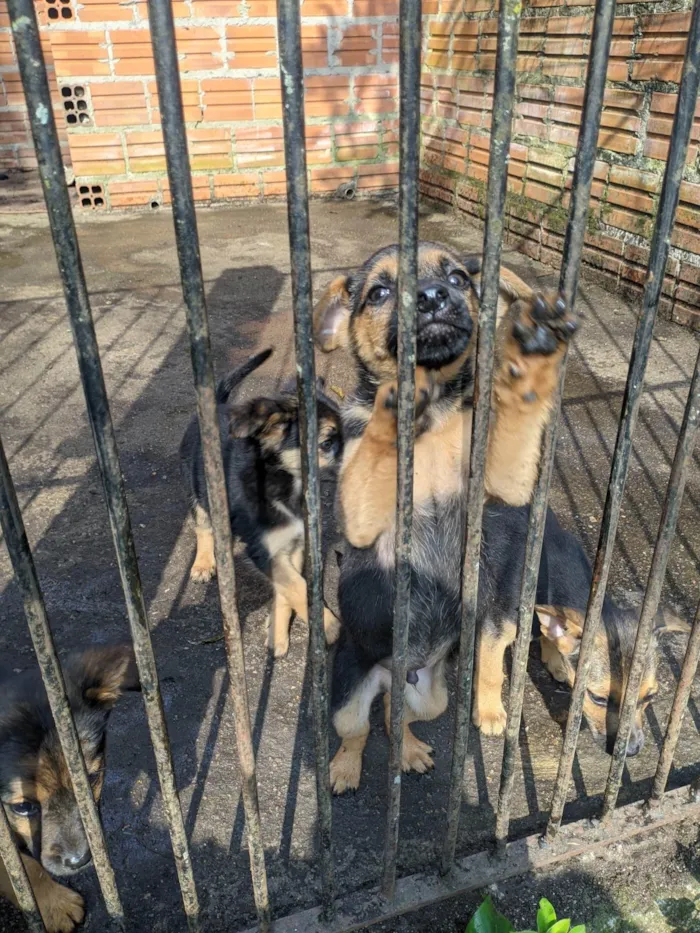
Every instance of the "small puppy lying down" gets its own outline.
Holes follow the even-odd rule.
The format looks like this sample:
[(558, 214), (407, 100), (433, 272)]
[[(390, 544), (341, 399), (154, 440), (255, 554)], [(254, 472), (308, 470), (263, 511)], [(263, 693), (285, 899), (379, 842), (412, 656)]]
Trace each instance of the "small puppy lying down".
[[(473, 715), (474, 724), (485, 734), (500, 734), (505, 729), (506, 715), (501, 699), (504, 651), (515, 639), (530, 506), (517, 508), (487, 503), (484, 513), (478, 611), (478, 642)], [(533, 637), (540, 636), (542, 661), (556, 680), (573, 686), (586, 610), (592, 579), (592, 567), (578, 539), (561, 527), (553, 511), (548, 509), (536, 597), (536, 612), (533, 621)], [(621, 607), (607, 593), (589, 674), (583, 711), (587, 724), (599, 744), (611, 754), (616, 740), (620, 709), (630, 669), (639, 619), (638, 613)], [(628, 756), (637, 755), (644, 745), (643, 723), (645, 710), (657, 694), (657, 644), (655, 640), (650, 651), (639, 692), (636, 716), (627, 751)], [(690, 632), (689, 624), (667, 611), (660, 611), (655, 628), (655, 636), (671, 632)]]
[[(81, 895), (50, 877), (68, 877), (90, 863), (91, 856), (46, 694), (37, 669), (9, 677), (0, 684), (0, 796), (48, 933), (69, 933), (84, 917), (84, 903)], [(95, 799), (99, 800), (104, 784), (106, 727), (111, 710), (124, 691), (140, 689), (131, 645), (91, 647), (69, 658), (63, 668), (66, 689), (82, 748)], [(0, 860), (0, 894), (17, 903), (4, 866)]]
[[(228, 406), (228, 401), (233, 390), (271, 355), (272, 349), (268, 349), (254, 356), (221, 380), (217, 387), (219, 422), (232, 533), (245, 544), (248, 557), (271, 580), (274, 590), (274, 601), (269, 620), (267, 643), (277, 658), (286, 655), (289, 647), (289, 630), (292, 613), (307, 621), (307, 590), (302, 571), (304, 555), (304, 535), (301, 494), (301, 462), (297, 398), (293, 390), (271, 397), (259, 397), (243, 404)], [(194, 521), (197, 546), (190, 576), (193, 581), (208, 581), (216, 574), (216, 565), (204, 470), (201, 439), (197, 417), (193, 416), (180, 445), (181, 471)], [(319, 438), (319, 462), (322, 469), (333, 467), (339, 458), (342, 447), (339, 409), (320, 389), (318, 395)], [(338, 638), (339, 621), (327, 607), (324, 612), (324, 625), (328, 644)]]

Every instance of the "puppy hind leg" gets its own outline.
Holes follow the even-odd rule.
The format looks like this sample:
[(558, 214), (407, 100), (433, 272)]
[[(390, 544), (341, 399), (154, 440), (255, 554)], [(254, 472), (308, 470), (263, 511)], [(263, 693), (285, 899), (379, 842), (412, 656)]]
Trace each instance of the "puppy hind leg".
[(484, 735), (501, 735), (506, 728), (507, 715), (502, 700), (502, 688), (504, 677), (504, 658), (506, 649), (514, 641), (517, 628), (512, 622), (504, 622), (501, 630), (494, 633), (484, 629), (480, 634), (477, 648), (475, 690), (472, 717), (474, 723)]
[(378, 692), (389, 683), (390, 673), (377, 665), (365, 676), (345, 703), (333, 715), (333, 724), (341, 740), (341, 745), (330, 763), (330, 783), (334, 794), (341, 794), (349, 790), (358, 790), (361, 778), (363, 753), (369, 732), (369, 713), (371, 705)]
[(196, 582), (208, 582), (216, 575), (216, 564), (213, 533), (209, 516), (205, 509), (197, 503), (194, 509), (194, 516), (196, 540), (196, 555), (190, 573), (190, 578)]
[[(306, 582), (300, 571), (303, 564), (303, 552), (300, 548), (289, 554), (280, 554), (273, 559), (272, 578), (275, 590), (282, 595), (300, 619), (308, 624), (308, 603)], [(324, 627), (327, 644), (332, 644), (337, 640), (340, 629), (340, 622), (330, 609), (324, 606)]]
[[(418, 719), (406, 704), (404, 711), (402, 757), (402, 768), (403, 772), (415, 771), (419, 773), (425, 773), (434, 767), (434, 763), (431, 757), (433, 750), (431, 746), (419, 740), (410, 729), (410, 723)], [(385, 728), (388, 736), (390, 735), (391, 727), (391, 693), (385, 693), (383, 698), (385, 715)]]
[(268, 618), (267, 633), (265, 641), (265, 646), (272, 651), (275, 658), (282, 658), (288, 654), (290, 630), (292, 618), (292, 608), (281, 592), (275, 587), (273, 594), (273, 599)]

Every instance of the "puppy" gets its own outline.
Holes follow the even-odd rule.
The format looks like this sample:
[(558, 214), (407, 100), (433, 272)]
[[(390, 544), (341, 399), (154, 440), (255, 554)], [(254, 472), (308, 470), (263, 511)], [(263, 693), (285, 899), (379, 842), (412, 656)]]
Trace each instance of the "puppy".
[[(343, 630), (334, 662), (332, 698), (333, 723), (343, 742), (331, 765), (331, 782), (336, 794), (359, 786), (363, 750), (369, 730), (369, 708), (376, 694), (390, 689), (396, 488), (397, 331), (397, 246), (388, 247), (373, 255), (356, 273), (333, 283), (314, 313), (318, 341), (350, 346), (356, 365), (357, 387), (343, 414), (344, 451), (339, 476), (338, 509), (346, 544), (340, 575), (339, 600)], [(421, 242), (418, 255), (416, 411), (411, 595), (403, 769), (424, 771), (433, 766), (429, 747), (416, 739), (407, 726), (413, 720), (435, 718), (446, 709), (445, 661), (460, 637), (461, 564), (464, 535), (463, 510), (468, 473), (473, 402), (472, 335), (480, 298), (480, 258), (465, 258), (444, 246)], [(486, 468), (486, 493), (492, 498), (517, 506), (529, 502), (538, 471), (541, 443), (565, 345), (578, 326), (558, 296), (538, 296), (517, 276), (503, 268), (499, 282), (497, 355)]]
[[(91, 856), (46, 694), (38, 671), (30, 671), (3, 681), (0, 690), (0, 796), (48, 933), (69, 933), (84, 917), (84, 903), (81, 895), (50, 877), (68, 877), (89, 863)], [(99, 801), (104, 781), (106, 728), (110, 712), (123, 691), (140, 689), (131, 645), (91, 648), (68, 659), (63, 669), (67, 693), (91, 782), (95, 799)], [(0, 893), (17, 903), (4, 866), (0, 860)]]
[[(530, 507), (514, 508), (496, 504), (487, 504), (484, 511), (477, 619), (478, 638), (473, 715), (474, 724), (486, 735), (500, 735), (506, 726), (506, 713), (501, 701), (504, 651), (515, 640)], [(561, 527), (553, 511), (548, 509), (537, 589), (533, 636), (540, 638), (542, 660), (555, 679), (573, 686), (587, 604), (592, 581), (592, 567), (578, 539)], [(602, 609), (602, 624), (596, 638), (583, 711), (590, 730), (600, 745), (611, 754), (617, 737), (619, 713), (630, 670), (639, 618), (637, 613), (622, 608), (607, 594)], [(644, 745), (643, 720), (646, 709), (658, 692), (656, 637), (672, 631), (690, 632), (689, 625), (668, 612), (660, 612), (655, 626), (655, 636), (640, 687), (635, 721), (627, 751), (628, 756), (637, 755)]]
[[(292, 613), (307, 621), (307, 590), (302, 572), (304, 555), (304, 535), (301, 494), (301, 461), (297, 397), (291, 390), (277, 397), (263, 397), (229, 408), (226, 404), (232, 391), (271, 355), (272, 350), (265, 350), (250, 359), (219, 382), (217, 392), (220, 431), (232, 534), (244, 542), (247, 554), (256, 567), (270, 578), (274, 589), (274, 601), (269, 620), (267, 642), (277, 658), (286, 655), (289, 647), (289, 631)], [(198, 421), (194, 416), (185, 433), (180, 448), (181, 470), (194, 520), (197, 548), (190, 576), (194, 581), (207, 581), (215, 575), (216, 565), (205, 478), (201, 440)], [(322, 469), (333, 467), (340, 456), (342, 439), (339, 408), (320, 390), (318, 396), (319, 442), (319, 462)], [(324, 611), (324, 626), (328, 644), (338, 638), (339, 621), (327, 607)]]

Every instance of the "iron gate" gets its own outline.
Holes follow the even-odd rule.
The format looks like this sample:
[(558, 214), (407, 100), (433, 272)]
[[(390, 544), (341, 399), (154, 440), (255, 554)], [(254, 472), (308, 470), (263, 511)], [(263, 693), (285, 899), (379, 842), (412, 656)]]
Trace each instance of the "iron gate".
[[(301, 428), (322, 902), (319, 908), (275, 921), (274, 929), (341, 933), (676, 820), (699, 815), (696, 788), (664, 792), (700, 655), (700, 605), (696, 614), (649, 800), (646, 804), (615, 809), (643, 670), (700, 416), (700, 355), (698, 356), (671, 470), (602, 809), (604, 820), (561, 825), (582, 716), (586, 682), (614, 547), (630, 454), (700, 81), (700, 0), (695, 1), (642, 302), (634, 340), (596, 557), (576, 677), (546, 834), (508, 842), (531, 624), (565, 371), (563, 366), (532, 506), (513, 659), (493, 858), (486, 853), (455, 860), (470, 716), (485, 458), (492, 384), (497, 294), (510, 144), (521, 0), (501, 0), (483, 253), (483, 295), (478, 320), (475, 413), (469, 466), (457, 704), (447, 824), (436, 872), (396, 881), (397, 848), (401, 799), (401, 747), (410, 585), (417, 262), (421, 0), (400, 0), (399, 394), (398, 491), (388, 810), (382, 887), (336, 900), (328, 751), (328, 699), (324, 638), (319, 468), (317, 459), (316, 382), (312, 331), (311, 269), (299, 0), (277, 0), (297, 372)], [(188, 927), (203, 929), (187, 839), (174, 777), (167, 730), (123, 482), (87, 290), (65, 179), (33, 0), (8, 0), (35, 148), (116, 550), (155, 758)], [(272, 925), (224, 477), (216, 412), (210, 341), (170, 0), (147, 0), (218, 570), (220, 600), (258, 929)], [(0, 444), (0, 519), (108, 914), (117, 926), (128, 929), (67, 698), (36, 572), (3, 447)], [(570, 308), (574, 308), (615, 11), (615, 0), (597, 0), (588, 73), (559, 285)], [(0, 807), (0, 851), (31, 931), (44, 928), (3, 808)]]

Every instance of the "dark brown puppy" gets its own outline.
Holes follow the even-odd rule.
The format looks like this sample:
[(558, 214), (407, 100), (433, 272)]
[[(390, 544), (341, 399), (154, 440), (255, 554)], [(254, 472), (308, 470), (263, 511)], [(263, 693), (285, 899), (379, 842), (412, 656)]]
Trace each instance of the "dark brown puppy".
[[(376, 252), (357, 273), (332, 283), (316, 309), (317, 338), (323, 345), (349, 345), (356, 363), (358, 385), (343, 414), (344, 451), (339, 478), (339, 512), (346, 543), (339, 588), (342, 628), (333, 674), (333, 722), (343, 742), (331, 765), (331, 780), (336, 793), (359, 786), (362, 754), (369, 728), (368, 714), (373, 698), (390, 685), (396, 470), (397, 246)], [(423, 771), (432, 766), (429, 747), (416, 739), (407, 727), (412, 720), (435, 718), (446, 709), (445, 661), (459, 639), (462, 534), (461, 518), (468, 471), (472, 415), (472, 334), (480, 300), (480, 259), (462, 257), (446, 247), (424, 242), (419, 247), (412, 593), (408, 660), (411, 677), (406, 686), (407, 714), (404, 739), (403, 768)], [(493, 499), (517, 506), (529, 501), (537, 474), (542, 438), (565, 344), (577, 327), (558, 296), (538, 296), (513, 273), (502, 269), (499, 288), (497, 357), (486, 469), (486, 493)]]
[[(0, 687), (0, 795), (48, 933), (69, 933), (84, 917), (84, 905), (81, 895), (51, 878), (70, 876), (89, 863), (91, 856), (45, 691), (38, 670), (5, 679)], [(82, 748), (95, 799), (99, 801), (104, 781), (106, 728), (109, 714), (123, 691), (140, 689), (131, 645), (92, 648), (68, 659), (64, 667), (66, 689)], [(12, 888), (3, 865), (0, 860), (0, 893), (16, 903)]]

